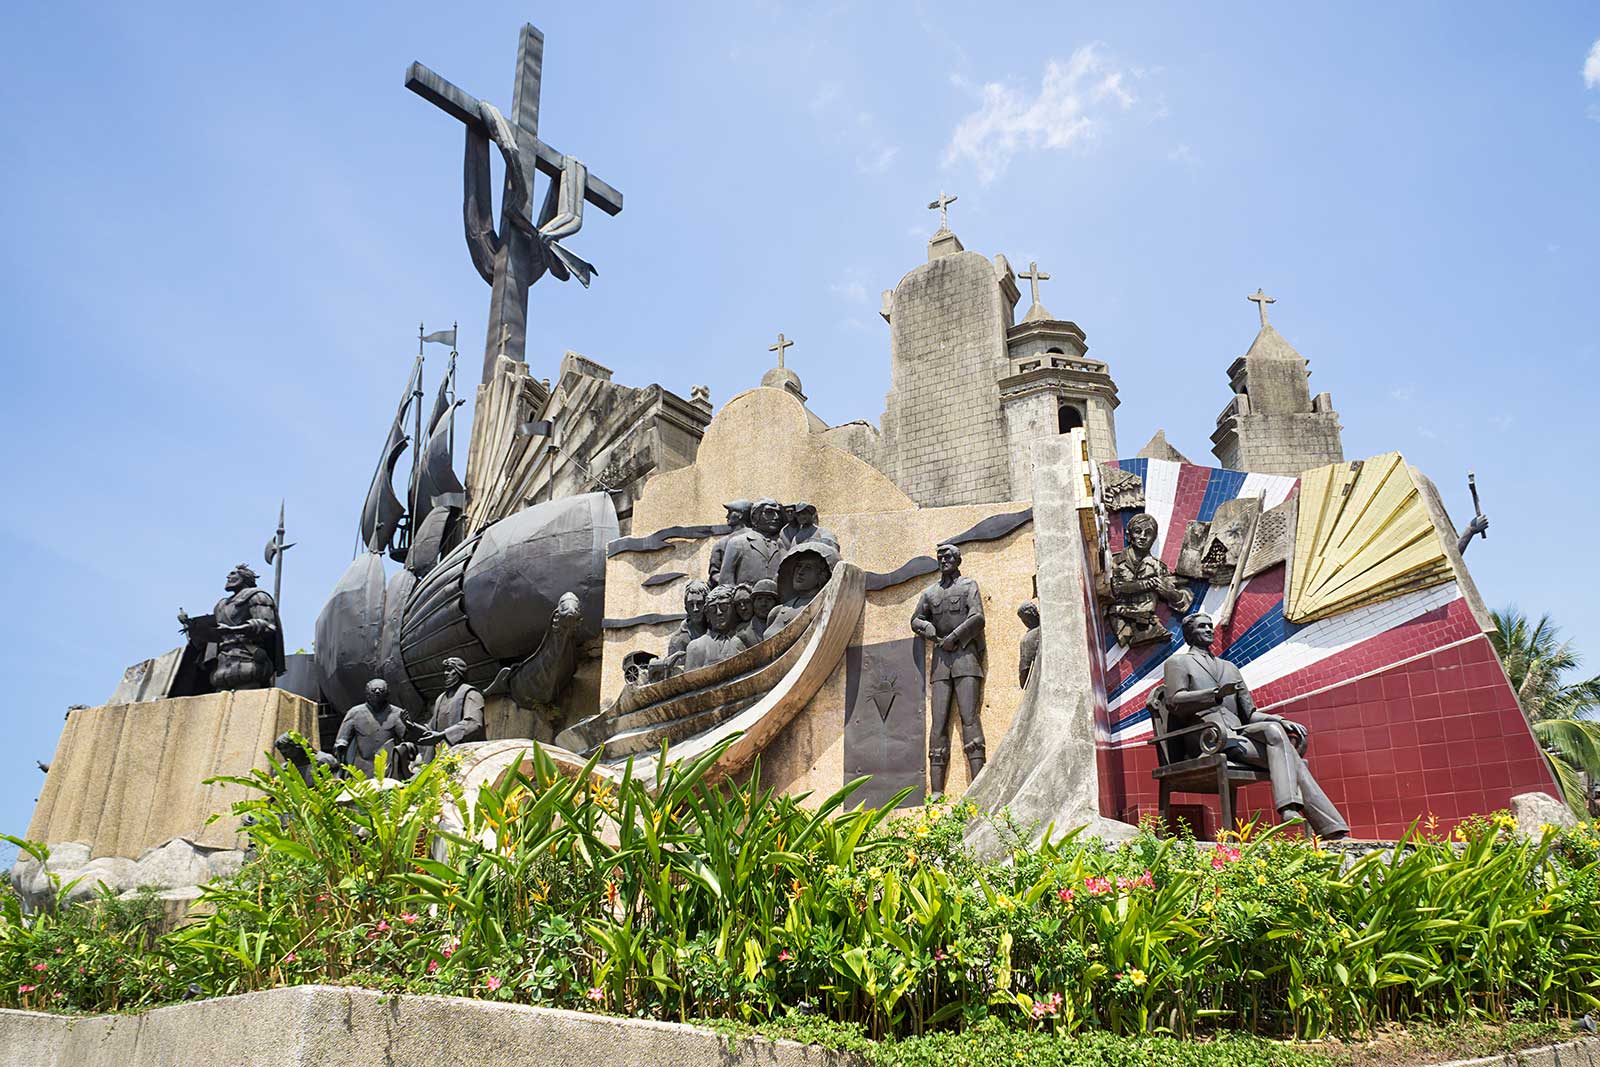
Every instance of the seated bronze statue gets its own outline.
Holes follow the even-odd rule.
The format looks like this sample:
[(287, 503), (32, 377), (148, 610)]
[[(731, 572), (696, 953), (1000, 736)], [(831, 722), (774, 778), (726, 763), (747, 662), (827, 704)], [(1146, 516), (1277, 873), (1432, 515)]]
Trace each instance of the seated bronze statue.
[(1215, 634), (1211, 616), (1198, 612), (1185, 617), (1182, 630), (1187, 647), (1167, 659), (1164, 666), (1165, 702), (1173, 717), (1208, 722), (1222, 731), (1222, 748), (1231, 763), (1267, 770), (1270, 776), (1275, 806), (1281, 818), (1303, 817), (1317, 835), (1331, 839), (1343, 838), (1350, 831), (1346, 822), (1314, 778), (1303, 756), (1307, 740), (1305, 728), (1296, 722), (1258, 711), (1236, 665), (1209, 652)]

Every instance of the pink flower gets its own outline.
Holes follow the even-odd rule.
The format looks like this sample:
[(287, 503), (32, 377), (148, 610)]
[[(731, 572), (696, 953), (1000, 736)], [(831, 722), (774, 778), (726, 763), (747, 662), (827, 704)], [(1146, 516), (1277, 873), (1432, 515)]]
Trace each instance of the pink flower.
[(786, 948), (778, 953), (778, 960), (781, 962), (786, 962), (793, 959), (792, 955)]
[(1092, 877), (1085, 879), (1085, 887), (1091, 895), (1097, 896), (1112, 892), (1112, 883), (1108, 878), (1102, 877)]
[(295, 952), (290, 952), (284, 957), (283, 961), (286, 965), (297, 961), (297, 956)]
[(400, 914), (400, 919), (407, 925), (413, 925), (419, 920), (420, 916), (414, 913), (404, 912)]
[(456, 949), (459, 947), (459, 938), (452, 938), (447, 942), (442, 950), (443, 957), (447, 959), (451, 957)]
[(39, 972), (43, 972), (48, 970), (48, 965), (41, 962), (32, 965), (32, 969)]
[(1155, 888), (1153, 877), (1150, 871), (1147, 868), (1141, 875), (1132, 880), (1132, 886), (1139, 888)]
[(386, 920), (380, 920), (377, 924), (375, 928), (376, 931), (381, 933), (388, 932), (391, 928)]
[(1227, 865), (1240, 859), (1240, 849), (1228, 846), (1218, 845), (1213, 852), (1211, 863), (1212, 868), (1220, 870)]
[(589, 989), (585, 995), (591, 1001), (597, 1003), (603, 1002), (605, 998), (605, 994), (602, 988), (597, 986)]
[(1058, 899), (1065, 903), (1071, 903), (1075, 898), (1075, 891), (1070, 888), (1063, 888), (1057, 891)]
[(496, 991), (501, 987), (502, 981), (499, 977), (491, 975), (487, 977), (485, 983), (487, 987), (491, 992)]
[(942, 949), (937, 949), (934, 955), (935, 960), (940, 961), (946, 960), (948, 957), (947, 953)]
[(439, 970), (439, 960), (430, 960), (430, 961), (427, 967), (427, 973), (434, 974)]
[(19, 994), (24, 994), (32, 992), (38, 987), (30, 984), (23, 984), (19, 986)]
[(1062, 996), (1058, 993), (1053, 993), (1047, 998), (1036, 1001), (1032, 1008), (1032, 1017), (1037, 1020), (1049, 1015), (1053, 1015), (1058, 1012), (1063, 1002)]

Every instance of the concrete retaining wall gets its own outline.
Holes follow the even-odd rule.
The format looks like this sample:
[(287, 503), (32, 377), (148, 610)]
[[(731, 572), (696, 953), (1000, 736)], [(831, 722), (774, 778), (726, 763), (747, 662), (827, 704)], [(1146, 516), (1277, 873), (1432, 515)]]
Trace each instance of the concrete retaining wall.
[[(862, 1067), (857, 1057), (788, 1041), (742, 1038), (733, 1045), (711, 1031), (680, 1024), (623, 1019), (577, 1012), (436, 996), (391, 996), (364, 990), (326, 986), (298, 986), (155, 1009), (143, 1015), (72, 1017), (0, 1009), (0, 1064), (39, 1067), (427, 1067), (458, 1063), (481, 1067), (533, 1067), (594, 1064), (611, 1067)], [(1439, 1067), (1596, 1067), (1600, 1064), (1600, 1038), (1591, 1037), (1558, 1045), (1528, 1049), (1514, 1055), (1457, 1061)]]
[(0, 1009), (0, 1063), (45, 1067), (426, 1067), (457, 1063), (483, 1067), (596, 1064), (608, 1067), (669, 1067), (759, 1065), (774, 1067), (845, 1067), (857, 1061), (841, 1054), (795, 1042), (741, 1039), (731, 1049), (726, 1039), (706, 1030), (679, 1024), (626, 1020), (577, 1012), (432, 996), (395, 996), (341, 987), (298, 986), (161, 1008), (136, 1016), (67, 1017)]

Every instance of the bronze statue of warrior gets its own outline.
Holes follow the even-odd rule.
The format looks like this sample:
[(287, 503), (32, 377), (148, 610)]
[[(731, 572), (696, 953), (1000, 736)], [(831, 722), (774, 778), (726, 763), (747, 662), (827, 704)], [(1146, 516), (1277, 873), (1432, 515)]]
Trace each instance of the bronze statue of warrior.
[(788, 506), (788, 510), (792, 513), (793, 519), (785, 525), (781, 531), (780, 536), (786, 547), (813, 541), (825, 542), (836, 550), (840, 547), (837, 537), (830, 531), (818, 525), (818, 514), (815, 505), (808, 502), (798, 502)]
[(1040, 640), (1040, 616), (1037, 604), (1030, 600), (1022, 603), (1017, 610), (1017, 614), (1026, 627), (1019, 646), (1019, 686), (1025, 688), (1038, 656)]
[(1110, 582), (1112, 602), (1106, 612), (1107, 620), (1119, 644), (1125, 648), (1169, 639), (1169, 633), (1157, 614), (1158, 603), (1165, 602), (1176, 613), (1187, 612), (1193, 601), (1193, 594), (1188, 588), (1178, 585), (1169, 568), (1152, 550), (1159, 533), (1159, 522), (1153, 517), (1142, 512), (1129, 519), (1125, 530), (1127, 546), (1114, 560)]
[(1316, 834), (1333, 840), (1348, 835), (1349, 826), (1311, 774), (1303, 756), (1307, 740), (1306, 728), (1296, 722), (1258, 711), (1236, 665), (1209, 652), (1215, 634), (1211, 616), (1198, 611), (1182, 620), (1186, 649), (1169, 657), (1164, 664), (1165, 701), (1173, 713), (1217, 724), (1225, 733), (1224, 751), (1232, 762), (1266, 769), (1270, 774), (1275, 807), (1283, 818), (1304, 817)]
[(724, 503), (726, 521), (726, 525), (730, 527), (730, 532), (719, 539), (713, 547), (710, 558), (708, 572), (708, 585), (716, 585), (728, 542), (747, 524), (752, 502), (741, 499)]
[(191, 645), (204, 649), (207, 644), (216, 643), (215, 659), (210, 666), (209, 679), (212, 689), (219, 692), (270, 687), (284, 670), (284, 650), (281, 623), (273, 596), (255, 585), (259, 577), (248, 564), (241, 563), (228, 573), (224, 583), (227, 595), (218, 601), (210, 618), (192, 619), (180, 609), (178, 619)]
[(379, 751), (387, 752), (385, 777), (401, 780), (409, 777), (409, 764), (416, 747), (406, 740), (408, 734), (420, 734), (419, 725), (406, 719), (403, 708), (389, 702), (388, 685), (382, 678), (369, 681), (365, 689), (366, 702), (353, 707), (345, 713), (337, 734), (333, 754), (342, 766), (356, 768), (370, 776), (375, 773), (375, 759)]
[(768, 498), (756, 501), (750, 508), (749, 526), (729, 536), (716, 577), (717, 586), (733, 586), (743, 583), (753, 584), (763, 578), (776, 579), (779, 560), (785, 547), (780, 537), (783, 522), (781, 508), (777, 501)]
[(717, 663), (739, 653), (748, 647), (745, 637), (739, 632), (737, 613), (734, 603), (734, 588), (720, 584), (708, 594), (705, 607), (706, 631), (689, 643), (684, 662), (685, 671)]
[(445, 688), (434, 701), (428, 730), (415, 737), (419, 763), (431, 763), (437, 746), (442, 743), (454, 746), (462, 743), (486, 740), (483, 693), (466, 680), (467, 664), (459, 656), (444, 659)]
[(774, 583), (779, 602), (769, 613), (762, 633), (763, 637), (776, 633), (799, 615), (831, 579), (832, 571), (839, 561), (838, 553), (826, 542), (810, 542), (794, 546), (785, 552), (779, 562), (777, 577)]
[(936, 549), (941, 578), (921, 594), (910, 624), (914, 633), (933, 642), (931, 682), (932, 714), (928, 755), (930, 791), (938, 794), (944, 791), (951, 744), (949, 715), (952, 698), (957, 704), (970, 775), (975, 778), (986, 762), (986, 745), (981, 722), (985, 621), (981, 592), (975, 580), (960, 575), (961, 551), (953, 544), (942, 544)]

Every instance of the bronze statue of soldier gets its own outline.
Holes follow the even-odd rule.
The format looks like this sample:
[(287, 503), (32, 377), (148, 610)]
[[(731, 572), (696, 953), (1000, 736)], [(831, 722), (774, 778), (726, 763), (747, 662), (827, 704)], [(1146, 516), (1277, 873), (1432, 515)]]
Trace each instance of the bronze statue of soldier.
[(928, 756), (930, 792), (944, 792), (951, 745), (949, 714), (952, 698), (957, 704), (970, 775), (975, 778), (986, 762), (986, 745), (981, 722), (985, 621), (981, 592), (975, 580), (960, 575), (961, 552), (954, 544), (942, 544), (936, 549), (941, 578), (922, 592), (910, 623), (913, 632), (933, 643), (931, 682), (932, 715)]
[(388, 684), (381, 678), (374, 678), (366, 684), (366, 702), (353, 707), (346, 712), (339, 728), (333, 750), (334, 757), (343, 767), (359, 769), (369, 776), (375, 775), (375, 761), (378, 751), (387, 752), (385, 776), (399, 781), (409, 777), (409, 764), (416, 747), (406, 740), (408, 733), (416, 733), (419, 725), (406, 719), (403, 708), (389, 702)]
[(710, 586), (705, 581), (693, 580), (686, 586), (683, 597), (685, 617), (679, 629), (670, 636), (665, 659), (685, 652), (692, 640), (705, 632), (704, 609)]
[(741, 499), (725, 503), (725, 524), (730, 527), (730, 532), (719, 539), (713, 547), (710, 558), (708, 573), (708, 586), (717, 584), (718, 576), (728, 543), (747, 523), (752, 505), (751, 501)]
[(486, 740), (483, 693), (466, 680), (467, 664), (460, 657), (448, 657), (442, 663), (445, 673), (445, 688), (435, 700), (427, 730), (414, 738), (417, 748), (417, 762), (422, 765), (433, 760), (437, 746), (441, 744), (455, 745)]
[(1236, 665), (1209, 652), (1214, 636), (1214, 621), (1202, 611), (1185, 617), (1182, 626), (1186, 648), (1168, 658), (1164, 665), (1165, 702), (1172, 713), (1213, 723), (1225, 731), (1224, 751), (1232, 762), (1268, 770), (1276, 808), (1282, 818), (1303, 817), (1317, 835), (1330, 839), (1346, 837), (1350, 828), (1310, 772), (1303, 756), (1307, 741), (1306, 729), (1296, 722), (1258, 711)]
[(808, 502), (799, 502), (789, 505), (788, 509), (794, 518), (781, 529), (780, 536), (786, 547), (808, 542), (817, 541), (829, 544), (837, 551), (840, 546), (836, 535), (818, 525), (818, 514), (815, 505)]
[(684, 662), (685, 671), (718, 663), (744, 650), (748, 645), (738, 626), (737, 612), (734, 603), (734, 590), (731, 586), (719, 585), (708, 594), (705, 607), (706, 631), (689, 643)]
[(1125, 530), (1127, 547), (1115, 557), (1110, 580), (1112, 602), (1106, 612), (1107, 620), (1119, 644), (1124, 648), (1168, 640), (1171, 636), (1157, 614), (1158, 603), (1165, 602), (1175, 614), (1186, 612), (1194, 600), (1189, 588), (1179, 585), (1164, 562), (1152, 552), (1159, 533), (1159, 522), (1153, 517), (1142, 512), (1129, 518)]
[(779, 536), (783, 525), (781, 508), (776, 500), (765, 498), (755, 502), (750, 509), (749, 525), (728, 537), (716, 578), (717, 586), (735, 586), (741, 583), (753, 584), (763, 578), (776, 578), (779, 559), (785, 547)]
[(754, 645), (764, 639), (772, 613), (780, 602), (779, 588), (775, 580), (763, 579), (754, 584), (751, 595), (752, 616), (749, 622), (744, 628), (743, 632), (749, 644)]
[(775, 634), (800, 614), (828, 582), (839, 558), (836, 549), (824, 542), (809, 542), (792, 547), (784, 553), (780, 561), (775, 585), (779, 599), (778, 605), (770, 612), (762, 636)]
[(1030, 600), (1020, 604), (1016, 612), (1026, 628), (1019, 645), (1019, 686), (1025, 688), (1038, 656), (1040, 641), (1040, 616), (1037, 604)]
[(241, 563), (228, 572), (225, 581), (226, 596), (217, 602), (212, 614), (193, 620), (180, 608), (178, 620), (190, 644), (203, 654), (209, 644), (216, 644), (215, 660), (210, 664), (209, 681), (212, 689), (218, 692), (271, 687), (285, 667), (281, 622), (272, 595), (256, 586), (258, 576), (248, 564)]

